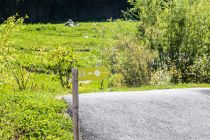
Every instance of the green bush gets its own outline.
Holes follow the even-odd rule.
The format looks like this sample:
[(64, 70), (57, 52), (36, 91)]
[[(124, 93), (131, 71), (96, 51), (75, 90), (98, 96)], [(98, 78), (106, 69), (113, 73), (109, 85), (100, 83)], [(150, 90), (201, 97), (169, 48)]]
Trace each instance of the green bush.
[(27, 92), (21, 93), (2, 93), (1, 91), (0, 96), (0, 137), (2, 140), (13, 139), (47, 139), (51, 140), (58, 139), (63, 140), (72, 139), (72, 126), (70, 117), (64, 114), (65, 110), (67, 106), (64, 102), (57, 100), (53, 95), (45, 93), (31, 93)]
[(123, 82), (123, 75), (119, 73), (120, 74), (113, 74), (110, 79), (109, 83), (109, 87), (119, 88), (123, 87), (122, 83), (123, 85), (122, 80)]
[(23, 53), (17, 53), (17, 49), (14, 46), (11, 40), (12, 36), (12, 34), (20, 30), (21, 29), (23, 24), (24, 18), (20, 18), (19, 19), (17, 15), (15, 16), (9, 17), (0, 27), (0, 73), (1, 79), (3, 84), (8, 84), (8, 83), (13, 85), (13, 87), (17, 86), (19, 90), (25, 90), (29, 87), (28, 82), (33, 79), (31, 76), (32, 69), (31, 69), (34, 65), (34, 61), (27, 57), (27, 55)]
[[(140, 40), (144, 42), (145, 45), (153, 50), (157, 50), (159, 54), (159, 59), (155, 61), (154, 68), (163, 68), (167, 66), (170, 71), (171, 66), (175, 66), (176, 70), (181, 72), (181, 76), (180, 79), (176, 79), (173, 81), (190, 82), (209, 82), (209, 68), (204, 68), (200, 69), (200, 65), (196, 62), (201, 60), (205, 63), (204, 57), (208, 60), (210, 59), (210, 48), (209, 33), (210, 25), (209, 27), (210, 19), (210, 5), (209, 0), (175, 0), (171, 1), (155, 0), (133, 0), (135, 1), (130, 1), (133, 6), (132, 10), (136, 10), (136, 12), (140, 20), (139, 31), (138, 36)], [(198, 68), (202, 74), (198, 74)]]
[(149, 84), (154, 85), (158, 85), (156, 86), (161, 85), (170, 85), (171, 83), (172, 77), (172, 73), (170, 71), (162, 69), (158, 69), (158, 70), (154, 72), (151, 74), (151, 78), (149, 82)]
[(79, 62), (79, 53), (73, 50), (72, 48), (59, 47), (49, 52), (48, 60), (48, 64), (50, 61), (51, 66), (51, 70), (55, 72), (54, 73), (58, 75), (60, 82), (63, 88), (64, 87), (70, 88), (70, 80), (71, 76), (72, 68), (77, 67)]
[(209, 60), (207, 56), (205, 56), (202, 58), (196, 59), (194, 64), (191, 66), (190, 67), (188, 74), (187, 72), (188, 76), (186, 77), (190, 77), (186, 80), (189, 82), (191, 82), (200, 83), (198, 82), (205, 83), (210, 83), (210, 58)]
[(107, 66), (113, 74), (117, 74), (122, 79), (121, 83), (125, 86), (137, 86), (146, 85), (149, 83), (152, 71), (151, 66), (150, 66), (152, 62), (156, 56), (156, 53), (147, 49), (138, 41), (134, 39), (124, 38), (122, 38), (114, 47), (108, 48), (106, 51), (106, 61)]

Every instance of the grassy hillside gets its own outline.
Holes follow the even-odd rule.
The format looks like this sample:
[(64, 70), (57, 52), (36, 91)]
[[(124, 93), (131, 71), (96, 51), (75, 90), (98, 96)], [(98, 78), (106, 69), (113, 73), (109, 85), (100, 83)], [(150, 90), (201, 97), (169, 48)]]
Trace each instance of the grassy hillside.
[(22, 49), (30, 50), (35, 49), (44, 49), (48, 50), (58, 46), (67, 47), (73, 47), (78, 50), (83, 49), (100, 49), (101, 46), (105, 44), (105, 45), (110, 43), (110, 41), (113, 42), (117, 40), (118, 34), (122, 35), (122, 34), (126, 35), (134, 33), (135, 29), (137, 23), (129, 22), (109, 22), (95, 23), (92, 22), (88, 23), (79, 23), (79, 26), (73, 27), (67, 27), (62, 24), (38, 24), (24, 25), (22, 30), (16, 34), (14, 34), (14, 36), (13, 40), (17, 48)]
[[(80, 58), (80, 67), (89, 67), (99, 65), (101, 65), (101, 54), (103, 53), (103, 49), (113, 44), (119, 40), (119, 36), (131, 36), (135, 35), (137, 23), (133, 22), (126, 22), (120, 21), (118, 22), (101, 22), (79, 23), (79, 26), (73, 27), (67, 27), (62, 24), (35, 24), (23, 25), (21, 31), (14, 34), (13, 33), (12, 42), (17, 54), (18, 53), (24, 56), (26, 63), (32, 63), (36, 65), (35, 69), (39, 69), (36, 74), (37, 89), (56, 91), (62, 92), (62, 88), (59, 84), (59, 81), (49, 67), (50, 63), (47, 59), (49, 52), (59, 47), (66, 48), (73, 48), (77, 52), (79, 52)], [(83, 85), (82, 88), (84, 87), (84, 90), (95, 90), (90, 88), (100, 87), (100, 84), (94, 86), (101, 81), (98, 82), (94, 82), (92, 86), (91, 83), (89, 86)]]

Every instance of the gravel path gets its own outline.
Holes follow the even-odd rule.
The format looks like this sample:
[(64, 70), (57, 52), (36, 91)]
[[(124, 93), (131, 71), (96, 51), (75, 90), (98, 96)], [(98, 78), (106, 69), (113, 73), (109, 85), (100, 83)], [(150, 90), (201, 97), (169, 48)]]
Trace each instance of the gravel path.
[[(83, 140), (210, 140), (210, 88), (198, 88), (194, 89), (182, 89), (160, 90), (128, 92), (115, 92), (107, 93), (85, 94), (80, 94), (80, 128)], [(70, 95), (63, 97), (71, 106), (71, 96)]]

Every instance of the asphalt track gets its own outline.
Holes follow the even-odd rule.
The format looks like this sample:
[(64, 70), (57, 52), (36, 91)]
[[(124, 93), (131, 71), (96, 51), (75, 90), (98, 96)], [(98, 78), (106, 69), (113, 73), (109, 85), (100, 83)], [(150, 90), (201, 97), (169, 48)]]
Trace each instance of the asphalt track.
[[(79, 96), (80, 108), (79, 106), (80, 112), (79, 114), (80, 118), (80, 126), (81, 136), (83, 140), (210, 140), (210, 88), (196, 88), (192, 89), (181, 89), (159, 90), (144, 91), (120, 92), (86, 94), (82, 94)], [(70, 95), (63, 97), (71, 106), (71, 96)], [(71, 114), (71, 109), (69, 113)]]

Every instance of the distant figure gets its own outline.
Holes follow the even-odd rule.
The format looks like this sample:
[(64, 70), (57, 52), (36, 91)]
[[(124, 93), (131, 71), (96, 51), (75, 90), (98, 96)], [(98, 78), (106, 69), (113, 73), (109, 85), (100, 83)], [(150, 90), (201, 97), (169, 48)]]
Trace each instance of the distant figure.
[(80, 26), (78, 25), (80, 24), (74, 23), (72, 19), (70, 19), (63, 25), (72, 27), (76, 26)]

